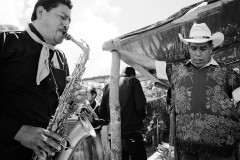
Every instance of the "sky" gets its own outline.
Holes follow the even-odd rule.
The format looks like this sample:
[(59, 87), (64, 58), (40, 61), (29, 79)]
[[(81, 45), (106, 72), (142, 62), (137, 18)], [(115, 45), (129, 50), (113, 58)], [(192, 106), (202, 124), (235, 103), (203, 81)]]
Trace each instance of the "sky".
[[(178, 11), (182, 8), (201, 1), (203, 0), (72, 0), (73, 7), (71, 15), (72, 19), (68, 33), (75, 39), (78, 40), (82, 39), (90, 46), (90, 55), (86, 65), (86, 69), (82, 78), (87, 78), (105, 75), (109, 75), (111, 70), (111, 61), (112, 57), (111, 52), (102, 51), (102, 47), (103, 43), (109, 40), (149, 25), (156, 23), (165, 19)], [(38, 0), (0, 0), (0, 24), (10, 24), (15, 26), (22, 30), (31, 22), (30, 19), (34, 5)], [(59, 48), (64, 52), (67, 58), (69, 67), (71, 73), (74, 69), (80, 54), (82, 54), (82, 50), (75, 44), (70, 41), (63, 40), (63, 43), (57, 46)], [(121, 62), (120, 70), (127, 65), (123, 62)]]

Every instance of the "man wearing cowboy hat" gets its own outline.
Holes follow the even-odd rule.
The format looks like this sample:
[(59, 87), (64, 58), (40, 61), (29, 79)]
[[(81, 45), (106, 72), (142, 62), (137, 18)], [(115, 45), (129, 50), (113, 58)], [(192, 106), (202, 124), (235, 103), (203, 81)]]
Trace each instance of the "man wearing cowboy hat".
[(224, 35), (218, 32), (212, 35), (210, 30), (204, 22), (200, 24), (195, 24), (191, 27), (189, 38), (185, 40), (180, 33), (179, 36), (180, 40), (188, 46), (190, 56), (190, 60), (186, 62), (170, 62), (154, 60), (147, 56), (134, 54), (122, 49), (121, 42), (117, 39), (113, 40), (113, 45), (102, 47), (106, 50), (117, 50), (121, 55), (121, 59), (135, 63), (150, 69), (156, 69), (158, 79), (168, 79), (171, 84), (172, 101), (171, 105), (176, 110), (176, 146), (178, 154), (178, 160), (237, 160), (235, 155), (237, 142), (240, 140), (240, 125), (237, 115), (236, 107), (233, 106), (240, 101), (240, 78), (238, 74), (230, 68), (220, 63), (215, 61), (211, 55), (213, 48), (218, 46), (224, 41)]

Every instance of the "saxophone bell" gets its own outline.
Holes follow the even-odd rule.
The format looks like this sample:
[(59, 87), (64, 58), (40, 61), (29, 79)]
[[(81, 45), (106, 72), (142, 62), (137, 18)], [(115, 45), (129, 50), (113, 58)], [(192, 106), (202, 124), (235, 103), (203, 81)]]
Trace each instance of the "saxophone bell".
[(69, 143), (67, 147), (63, 150), (61, 152), (57, 153), (54, 159), (55, 160), (71, 160), (74, 153), (77, 147), (85, 138), (89, 136), (96, 137), (96, 134), (94, 129), (91, 124), (85, 116), (80, 116), (78, 121), (71, 130), (67, 138), (67, 142)]

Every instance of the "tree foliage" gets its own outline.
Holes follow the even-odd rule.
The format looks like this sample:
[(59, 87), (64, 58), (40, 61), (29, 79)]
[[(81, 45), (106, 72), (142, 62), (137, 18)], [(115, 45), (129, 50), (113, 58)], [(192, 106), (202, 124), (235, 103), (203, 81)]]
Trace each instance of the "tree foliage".
[(5, 24), (0, 24), (0, 31), (11, 30), (18, 30), (18, 27), (14, 26), (15, 25)]

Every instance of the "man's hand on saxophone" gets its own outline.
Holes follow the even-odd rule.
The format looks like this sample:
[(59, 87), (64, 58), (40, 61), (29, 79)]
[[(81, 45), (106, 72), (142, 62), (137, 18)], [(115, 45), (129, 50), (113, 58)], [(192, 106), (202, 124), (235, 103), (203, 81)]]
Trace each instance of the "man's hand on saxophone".
[[(60, 143), (63, 139), (62, 137), (57, 134), (53, 132), (51, 132), (43, 128), (26, 125), (23, 125), (16, 135), (15, 135), (14, 139), (18, 141), (24, 146), (33, 150), (36, 155), (41, 159), (41, 157), (46, 157), (46, 153), (49, 155), (54, 156), (56, 151), (60, 151), (62, 149)], [(88, 87), (80, 83), (75, 83), (73, 86), (73, 91), (70, 103), (77, 103), (75, 104), (81, 103), (85, 103), (85, 102), (87, 98), (87, 89)], [(71, 81), (71, 77), (69, 76), (65, 79), (69, 82)], [(78, 107), (77, 105), (74, 106)]]
[(61, 137), (55, 133), (47, 131), (48, 130), (38, 127), (29, 126), (24, 124), (14, 138), (15, 140), (19, 141), (22, 145), (31, 149), (32, 149), (39, 158), (44, 157), (45, 152), (49, 155), (53, 156), (54, 155), (56, 150), (61, 150), (61, 146), (59, 144), (60, 141), (62, 141), (62, 137)]

